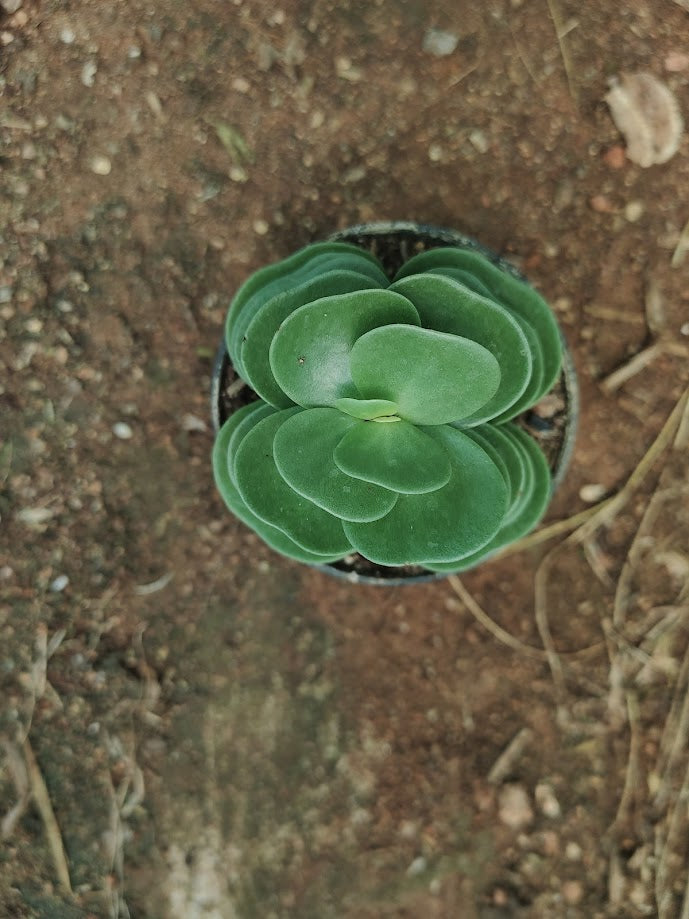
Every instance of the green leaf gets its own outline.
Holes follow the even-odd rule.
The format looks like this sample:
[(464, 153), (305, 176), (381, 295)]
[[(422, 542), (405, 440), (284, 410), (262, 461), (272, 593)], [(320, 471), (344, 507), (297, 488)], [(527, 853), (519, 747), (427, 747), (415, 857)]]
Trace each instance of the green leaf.
[(503, 522), (503, 527), (518, 515), (521, 508), (528, 499), (531, 493), (533, 482), (533, 474), (531, 465), (528, 458), (524, 456), (524, 449), (517, 445), (512, 438), (505, 433), (505, 426), (499, 426), (491, 424), (482, 426), (472, 432), (489, 442), (500, 457), (507, 472), (510, 484), (510, 504)]
[(355, 549), (374, 562), (386, 565), (427, 564), (448, 561), (477, 551), (495, 535), (503, 518), (507, 502), (507, 488), (499, 470), (481, 447), (455, 428), (445, 425), (422, 429), (449, 453), (452, 469), (451, 477), (446, 485), (435, 491), (419, 495), (401, 495), (390, 513), (379, 520), (368, 523), (344, 523), (344, 530)]
[(541, 390), (536, 396), (536, 400), (551, 388), (560, 373), (562, 350), (560, 331), (555, 317), (545, 301), (532, 287), (509, 272), (503, 270), (475, 251), (450, 247), (442, 247), (418, 254), (404, 264), (396, 276), (395, 281), (408, 275), (428, 271), (434, 268), (451, 267), (468, 271), (490, 290), (492, 297), (499, 303), (509, 307), (529, 322), (537, 334), (542, 352), (544, 373)]
[(349, 476), (339, 469), (333, 459), (333, 452), (346, 432), (365, 424), (332, 408), (312, 408), (293, 415), (282, 424), (275, 435), (273, 450), (276, 465), (283, 478), (296, 492), (342, 520), (367, 521), (378, 519), (390, 511), (397, 500), (397, 494), (378, 485)]
[[(270, 364), (276, 380), (283, 391), (296, 403), (306, 406), (331, 406), (341, 397), (357, 398), (361, 395), (354, 384), (350, 370), (350, 352), (355, 342), (365, 333), (378, 326), (399, 322), (419, 325), (418, 314), (410, 302), (400, 295), (384, 290), (367, 290), (322, 299), (299, 308), (286, 319), (273, 339), (270, 351)], [(375, 392), (372, 397), (387, 397)]]
[(259, 396), (279, 408), (288, 407), (294, 403), (280, 388), (273, 375), (269, 360), (270, 345), (281, 324), (299, 307), (325, 297), (379, 287), (374, 280), (358, 272), (347, 270), (328, 271), (274, 297), (260, 306), (247, 328), (241, 348), (241, 356), (247, 381)]
[[(490, 427), (490, 437), (504, 438), (514, 446), (526, 468), (523, 490), (518, 495), (497, 534), (479, 552), (442, 564), (433, 563), (426, 566), (431, 570), (439, 572), (454, 573), (467, 570), (474, 567), (504, 546), (508, 545), (530, 532), (540, 519), (547, 507), (551, 492), (551, 482), (549, 469), (544, 455), (534, 440), (524, 431), (516, 425), (510, 424), (497, 427), (486, 425), (480, 429), (484, 436)], [(503, 441), (500, 448), (506, 463), (513, 468)]]
[(350, 476), (374, 483), (404, 494), (418, 494), (433, 491), (445, 485), (449, 480), (451, 472), (450, 458), (443, 446), (425, 433), (407, 422), (385, 423), (373, 421), (353, 426), (343, 437), (334, 451), (334, 460), (338, 467)]
[(392, 416), (396, 415), (398, 408), (396, 404), (387, 400), (375, 399), (366, 400), (366, 399), (343, 398), (335, 400), (334, 407), (351, 416), (363, 420), (371, 420), (387, 416)]
[(212, 455), (212, 461), (215, 480), (219, 491), (228, 508), (235, 516), (252, 529), (273, 549), (283, 555), (305, 563), (320, 564), (336, 561), (342, 558), (343, 554), (328, 556), (308, 552), (291, 540), (285, 533), (261, 520), (249, 510), (236, 488), (229, 473), (231, 462), (229, 454), (229, 443), (236, 428), (257, 403), (239, 409), (221, 428), (215, 440)]
[(249, 323), (261, 305), (276, 295), (306, 280), (314, 274), (334, 268), (346, 268), (351, 270), (355, 264), (361, 273), (373, 272), (373, 279), (387, 287), (388, 281), (377, 259), (369, 253), (353, 245), (337, 242), (314, 243), (302, 249), (285, 259), (257, 271), (240, 287), (232, 301), (226, 320), (225, 335), (227, 348), (236, 370), (244, 378), (240, 350), (241, 341)]
[(401, 417), (415, 424), (442, 424), (469, 416), (490, 400), (500, 384), (500, 369), (497, 361), (487, 349), (475, 342), (459, 336), (401, 324), (391, 324), (370, 331), (358, 338), (352, 349), (350, 362), (352, 378), (361, 395), (367, 398), (381, 398), (396, 402)]
[(298, 494), (287, 484), (278, 471), (273, 454), (273, 443), (276, 432), (287, 419), (303, 409), (294, 407), (276, 413), (263, 419), (243, 438), (236, 451), (234, 467), (238, 491), (249, 509), (259, 518), (281, 530), (300, 546), (310, 552), (326, 555), (345, 555), (350, 549), (350, 544), (344, 534), (342, 523), (339, 519)]
[(231, 416), (235, 423), (229, 442), (228, 447), (229, 474), (236, 486), (236, 477), (234, 471), (234, 462), (233, 458), (241, 441), (248, 432), (263, 418), (275, 413), (275, 409), (262, 401), (258, 400), (236, 412)]
[(463, 419), (464, 425), (476, 425), (495, 417), (513, 405), (525, 390), (531, 377), (532, 359), (527, 338), (517, 322), (508, 311), (494, 302), (473, 292), (456, 280), (438, 275), (423, 274), (407, 276), (390, 287), (407, 297), (415, 306), (424, 327), (470, 339), (485, 347), (497, 360), (500, 370), (500, 384), (494, 395), (477, 411)]

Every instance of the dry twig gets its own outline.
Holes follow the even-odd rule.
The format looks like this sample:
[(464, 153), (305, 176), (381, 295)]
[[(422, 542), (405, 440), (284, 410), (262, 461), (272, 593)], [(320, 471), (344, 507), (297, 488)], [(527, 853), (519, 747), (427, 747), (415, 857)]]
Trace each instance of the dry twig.
[(50, 851), (60, 886), (66, 894), (73, 896), (68, 864), (60, 830), (52, 805), (48, 790), (27, 736), (23, 743), (23, 750), (30, 782), (31, 792), (43, 822)]

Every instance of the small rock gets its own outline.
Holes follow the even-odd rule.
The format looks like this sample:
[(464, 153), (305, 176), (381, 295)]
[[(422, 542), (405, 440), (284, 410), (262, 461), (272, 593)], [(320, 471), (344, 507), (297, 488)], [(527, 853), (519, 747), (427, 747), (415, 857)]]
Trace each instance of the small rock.
[(422, 856), (415, 858), (408, 867), (406, 871), (407, 876), (412, 877), (422, 874), (427, 868), (427, 860)]
[(689, 68), (689, 54), (677, 51), (670, 51), (666, 56), (664, 60), (664, 66), (667, 72), (681, 72)]
[(262, 236), (267, 234), (269, 231), (269, 224), (263, 219), (256, 219), (253, 224), (253, 228), (255, 233)]
[(0, 0), (0, 6), (5, 12), (9, 14), (13, 14), (17, 12), (20, 8), (22, 4), (22, 0)]
[(130, 440), (133, 436), (133, 429), (125, 422), (118, 422), (113, 425), (112, 430), (113, 434), (118, 438), (124, 440)]
[(69, 583), (69, 577), (63, 574), (58, 576), (50, 583), (49, 588), (52, 592), (58, 593), (63, 591)]
[(510, 783), (503, 786), (499, 794), (499, 820), (513, 830), (520, 830), (525, 828), (533, 822), (534, 814), (526, 789), (521, 785), (514, 783)]
[(484, 132), (480, 129), (476, 129), (471, 131), (468, 137), (469, 141), (479, 153), (484, 154), (489, 150), (489, 142)]
[(455, 50), (458, 44), (459, 38), (457, 35), (451, 32), (437, 29), (429, 29), (424, 35), (422, 47), (424, 52), (440, 57), (451, 55)]
[(604, 155), (603, 160), (610, 168), (616, 169), (620, 169), (624, 167), (626, 159), (625, 151), (623, 145), (617, 144), (608, 149)]
[(237, 91), (244, 94), (248, 93), (250, 89), (250, 85), (249, 81), (242, 77), (238, 77), (233, 79), (231, 83), (232, 88)]
[(624, 136), (627, 143), (627, 157), (644, 168), (667, 162), (678, 150), (683, 131), (683, 121), (677, 101), (669, 88), (650, 73), (623, 74), (612, 86), (605, 98), (616, 126)]
[(90, 161), (90, 168), (96, 175), (105, 176), (110, 174), (112, 167), (110, 159), (103, 155), (94, 155)]
[(207, 427), (204, 421), (196, 415), (187, 412), (182, 419), (182, 429), (188, 432), (206, 432)]
[(551, 819), (558, 819), (561, 815), (561, 807), (554, 793), (552, 786), (547, 783), (539, 783), (535, 790), (535, 799), (542, 813), (547, 817)]
[(35, 526), (46, 522), (53, 517), (53, 511), (48, 508), (38, 507), (32, 508), (25, 508), (19, 511), (16, 516), (19, 521), (30, 526)]
[(585, 502), (591, 504), (595, 504), (603, 498), (607, 490), (605, 486), (601, 483), (592, 483), (582, 486), (579, 492), (579, 497)]
[(589, 201), (591, 209), (598, 213), (613, 213), (616, 209), (608, 197), (602, 194), (600, 194), (592, 197)]
[(566, 844), (565, 855), (568, 860), (573, 861), (580, 861), (583, 854), (582, 848), (575, 842), (572, 841)]
[(60, 39), (63, 44), (69, 45), (73, 44), (76, 39), (75, 32), (69, 27), (64, 27), (60, 33)]
[(629, 202), (625, 206), (624, 212), (625, 218), (628, 222), (637, 222), (642, 217), (645, 210), (644, 202), (638, 200)]
[(431, 144), (428, 150), (428, 157), (431, 162), (440, 162), (443, 157), (443, 151), (442, 147), (438, 144)]
[(12, 299), (12, 287), (5, 285), (0, 286), (0, 304), (10, 303)]
[(81, 81), (84, 86), (89, 87), (93, 87), (97, 70), (97, 64), (93, 61), (88, 61), (83, 65), (81, 73)]
[(584, 894), (584, 888), (582, 883), (577, 880), (567, 880), (562, 885), (562, 893), (566, 903), (573, 906), (577, 905), (582, 901)]

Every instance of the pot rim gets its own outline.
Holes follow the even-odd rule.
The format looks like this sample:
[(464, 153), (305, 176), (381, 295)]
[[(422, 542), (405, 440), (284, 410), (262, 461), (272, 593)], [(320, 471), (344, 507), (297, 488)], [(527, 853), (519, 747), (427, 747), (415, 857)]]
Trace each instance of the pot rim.
[[(468, 248), (480, 253), (503, 270), (528, 284), (528, 279), (513, 265), (499, 254), (470, 237), (456, 230), (413, 221), (380, 221), (349, 226), (329, 235), (326, 241), (352, 241), (357, 237), (380, 237), (394, 235), (413, 237), (426, 236), (459, 248)], [(566, 422), (561, 446), (555, 461), (551, 482), (551, 498), (564, 479), (573, 454), (579, 417), (579, 390), (573, 357), (558, 321), (562, 349), (562, 366), (560, 378), (563, 382), (566, 399)], [(310, 567), (351, 583), (384, 586), (399, 586), (443, 580), (449, 576), (446, 572), (429, 572), (417, 575), (384, 577), (377, 575), (361, 575), (354, 571), (342, 571), (333, 564), (303, 563)], [(226, 365), (230, 363), (223, 335), (213, 363), (211, 385), (211, 415), (216, 435), (222, 424), (220, 403), (221, 397), (221, 383)], [(473, 568), (466, 570), (474, 570), (500, 553), (499, 548), (494, 556), (490, 555), (484, 558)]]

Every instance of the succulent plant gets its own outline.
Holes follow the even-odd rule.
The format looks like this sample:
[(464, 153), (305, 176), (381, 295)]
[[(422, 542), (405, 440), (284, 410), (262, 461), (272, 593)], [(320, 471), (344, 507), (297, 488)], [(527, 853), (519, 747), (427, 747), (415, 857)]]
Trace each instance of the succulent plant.
[(383, 566), (421, 565), (432, 571), (460, 571), (531, 530), (548, 504), (551, 487), (548, 463), (534, 440), (512, 420), (546, 393), (560, 374), (561, 336), (549, 307), (531, 287), (472, 250), (448, 247), (428, 250), (407, 260), (391, 283), (374, 255), (351, 244), (329, 242), (315, 244), (255, 273), (240, 288), (230, 305), (225, 332), (227, 350), (237, 373), (259, 397), (230, 416), (218, 434), (212, 456), (217, 485), (228, 507), (278, 552), (307, 563), (333, 562), (355, 552)]

